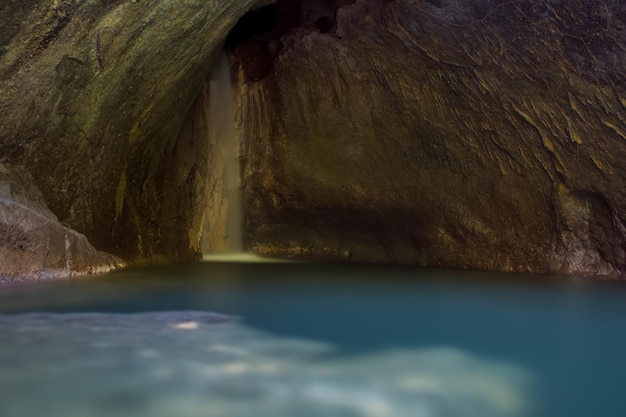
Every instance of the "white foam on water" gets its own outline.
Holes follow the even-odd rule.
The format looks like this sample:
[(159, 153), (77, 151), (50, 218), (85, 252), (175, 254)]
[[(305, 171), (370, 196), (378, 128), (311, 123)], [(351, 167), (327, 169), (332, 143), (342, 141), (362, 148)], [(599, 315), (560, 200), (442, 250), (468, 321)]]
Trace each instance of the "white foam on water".
[(342, 354), (325, 343), (275, 336), (254, 330), (227, 316), (201, 312), (172, 312), (166, 313), (116, 314), (31, 314), (10, 316), (0, 315), (0, 416), (20, 417), (38, 415), (72, 417), (85, 416), (131, 416), (308, 417), (360, 416), (365, 417), (518, 417), (532, 415), (532, 374), (518, 366), (475, 356), (457, 349), (442, 347), (426, 349), (387, 351), (355, 356)]

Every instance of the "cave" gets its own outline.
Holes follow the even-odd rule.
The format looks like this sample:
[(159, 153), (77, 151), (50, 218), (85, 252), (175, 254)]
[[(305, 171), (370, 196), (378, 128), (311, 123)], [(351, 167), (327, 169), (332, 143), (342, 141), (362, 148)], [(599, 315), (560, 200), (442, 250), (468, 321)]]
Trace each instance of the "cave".
[(0, 146), (5, 200), (35, 207), (18, 215), (7, 205), (2, 237), (3, 255), (21, 266), (2, 272), (7, 277), (92, 272), (123, 265), (159, 264), (200, 259), (207, 220), (219, 218), (208, 206), (219, 196), (213, 179), (219, 175), (215, 146), (206, 139), (210, 123), (210, 69), (224, 48), (231, 66), (234, 125), (239, 151), (245, 248), (252, 253), (278, 258), (382, 263), (512, 272), (552, 273), (620, 277), (625, 264), (624, 181), (624, 36), (619, 29), (626, 13), (620, 2), (578, 0), (570, 4), (474, 1), (461, 5), (451, 1), (310, 0), (244, 1), (202, 5), (192, 1), (178, 9), (159, 3), (118, 1), (105, 5), (64, 3), (46, 6), (33, 2), (5, 5), (0, 11), (11, 23), (32, 20), (30, 24), (7, 24), (0, 32), (1, 106)]
[(0, 286), (0, 415), (14, 417), (43, 415), (68, 417), (155, 416), (285, 417), (332, 416), (385, 417), (496, 417), (626, 415), (623, 389), (625, 332), (626, 194), (626, 1), (617, 0), (25, 0), (0, 2)]

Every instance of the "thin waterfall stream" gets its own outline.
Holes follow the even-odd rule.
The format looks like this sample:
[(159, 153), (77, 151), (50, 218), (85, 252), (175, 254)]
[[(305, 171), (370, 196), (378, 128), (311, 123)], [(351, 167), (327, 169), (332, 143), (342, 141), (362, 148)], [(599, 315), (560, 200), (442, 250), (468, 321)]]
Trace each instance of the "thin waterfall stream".
[(210, 164), (214, 164), (213, 171), (214, 179), (207, 209), (207, 220), (204, 227), (203, 254), (207, 257), (216, 254), (240, 254), (244, 252), (243, 231), (243, 218), (239, 154), (239, 145), (235, 132), (235, 123), (232, 94), (232, 85), (230, 69), (227, 53), (223, 50), (218, 56), (211, 70), (209, 79), (208, 108), (209, 141), (216, 158), (211, 158)]

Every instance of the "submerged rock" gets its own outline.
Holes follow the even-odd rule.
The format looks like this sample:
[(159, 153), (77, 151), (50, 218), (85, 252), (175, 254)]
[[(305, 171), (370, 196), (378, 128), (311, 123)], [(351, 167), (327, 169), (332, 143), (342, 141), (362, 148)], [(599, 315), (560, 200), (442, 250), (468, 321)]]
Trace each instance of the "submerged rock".
[[(624, 71), (626, 64), (626, 3), (613, 0), (540, 1), (530, 2), (370, 0), (328, 2), (329, 8), (310, 1), (300, 1), (299, 22), (288, 32), (255, 34), (232, 49), (238, 67), (237, 100), (239, 132), (244, 143), (248, 238), (249, 246), (258, 253), (296, 257), (356, 260), (509, 271), (603, 275), (621, 274), (626, 268), (626, 86)], [(263, 51), (262, 59), (249, 58), (253, 49)], [(263, 58), (272, 64), (258, 71)]]
[[(216, 314), (201, 312), (171, 312), (167, 313), (107, 314), (73, 313), (0, 316), (0, 338), (13, 341), (0, 349), (0, 383), (10, 394), (0, 404), (0, 414), (14, 416), (51, 415), (105, 417), (131, 415), (138, 417), (203, 416), (313, 417), (350, 416), (440, 417), (453, 415), (463, 417), (515, 417), (531, 415), (535, 408), (535, 374), (517, 363), (479, 357), (460, 349), (440, 347), (426, 349), (378, 350), (357, 355), (318, 341), (271, 335)], [(181, 328), (178, 324), (190, 317), (197, 326)]]
[(74, 275), (106, 272), (123, 265), (122, 261), (110, 255), (96, 250), (89, 242), (85, 236), (61, 224), (56, 217), (47, 207), (39, 190), (33, 185), (31, 176), (22, 168), (0, 164), (0, 284), (73, 276)]

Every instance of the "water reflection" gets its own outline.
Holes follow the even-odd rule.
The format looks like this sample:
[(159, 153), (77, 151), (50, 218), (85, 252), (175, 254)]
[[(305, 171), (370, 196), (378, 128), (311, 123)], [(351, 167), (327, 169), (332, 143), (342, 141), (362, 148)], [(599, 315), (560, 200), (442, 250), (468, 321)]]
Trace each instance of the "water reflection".
[(0, 315), (0, 415), (17, 417), (38, 415), (79, 416), (273, 416), (301, 416), (428, 417), (455, 416), (478, 417), (531, 415), (533, 376), (517, 365), (478, 357), (456, 349), (440, 347), (373, 352), (348, 356), (339, 353), (329, 344), (292, 338), (279, 337), (255, 330), (230, 317), (205, 312), (169, 312), (164, 313), (104, 314), (84, 313)]

